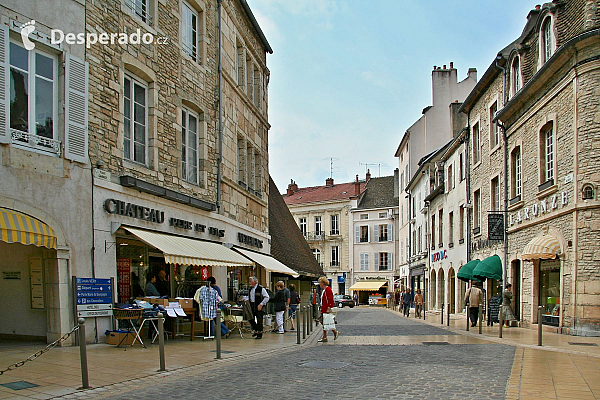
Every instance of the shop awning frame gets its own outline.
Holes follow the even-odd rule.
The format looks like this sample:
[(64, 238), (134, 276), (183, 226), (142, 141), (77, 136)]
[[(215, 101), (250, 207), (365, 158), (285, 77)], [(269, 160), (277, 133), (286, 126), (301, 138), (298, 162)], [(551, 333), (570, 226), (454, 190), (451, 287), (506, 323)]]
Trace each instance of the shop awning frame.
[(364, 280), (366, 281), (358, 281), (347, 290), (364, 291), (377, 291), (383, 286), (388, 284), (388, 281)]
[(0, 207), (0, 240), (9, 243), (20, 243), (26, 245), (34, 245), (40, 247), (45, 247), (51, 249), (57, 249), (57, 239), (55, 231), (47, 224), (33, 217), (15, 210)]
[(523, 248), (522, 260), (549, 259), (556, 259), (561, 253), (561, 247), (557, 238), (552, 235), (543, 235), (545, 236), (540, 236), (533, 239)]
[(210, 242), (168, 234), (142, 230), (126, 226), (122, 226), (122, 228), (133, 234), (148, 245), (155, 247), (163, 252), (166, 263), (173, 264), (204, 266), (221, 266), (226, 267), (231, 266), (238, 267), (255, 265), (246, 258), (221, 244)]
[(244, 256), (249, 259), (259, 264), (263, 267), (268, 271), (278, 273), (289, 275), (295, 278), (299, 277), (301, 275), (284, 264), (277, 260), (273, 257), (269, 255), (254, 252), (241, 248), (235, 247), (234, 249), (239, 252)]

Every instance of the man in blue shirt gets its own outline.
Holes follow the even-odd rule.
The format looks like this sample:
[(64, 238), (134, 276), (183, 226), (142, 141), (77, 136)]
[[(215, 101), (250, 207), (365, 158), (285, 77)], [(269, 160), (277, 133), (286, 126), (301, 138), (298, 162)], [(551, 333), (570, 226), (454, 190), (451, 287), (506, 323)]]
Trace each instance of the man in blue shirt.
[[(211, 276), (207, 278), (207, 280), (212, 288), (216, 290), (219, 296), (219, 299), (223, 299), (221, 290), (216, 284), (216, 279)], [(230, 337), (231, 332), (228, 328), (224, 322), (221, 322), (221, 334), (226, 338)], [(216, 311), (219, 312), (221, 311)]]

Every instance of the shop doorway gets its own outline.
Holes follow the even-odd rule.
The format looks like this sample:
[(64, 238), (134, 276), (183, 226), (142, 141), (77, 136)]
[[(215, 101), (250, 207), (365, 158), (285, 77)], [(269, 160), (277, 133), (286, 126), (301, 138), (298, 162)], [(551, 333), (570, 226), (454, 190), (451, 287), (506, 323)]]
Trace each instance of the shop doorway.
[(450, 268), (448, 273), (449, 285), (449, 301), (451, 309), (450, 312), (452, 313), (456, 313), (456, 279), (455, 272), (453, 268)]
[(512, 266), (512, 282), (514, 309), (515, 316), (517, 317), (517, 320), (520, 320), (520, 304), (521, 282), (521, 269), (520, 260), (515, 260), (511, 262)]
[(539, 275), (539, 287), (538, 291), (539, 295), (539, 305), (543, 306), (542, 315), (542, 323), (546, 325), (559, 326), (560, 312), (560, 260), (540, 260)]
[(441, 308), (444, 306), (445, 300), (446, 289), (445, 286), (445, 278), (443, 269), (440, 268), (438, 271), (438, 295), (437, 308)]
[(430, 281), (430, 285), (431, 291), (430, 289), (431, 296), (429, 299), (429, 307), (430, 309), (435, 308), (436, 302), (436, 298), (437, 292), (436, 288), (437, 284), (436, 274), (435, 270), (432, 270), (431, 273)]

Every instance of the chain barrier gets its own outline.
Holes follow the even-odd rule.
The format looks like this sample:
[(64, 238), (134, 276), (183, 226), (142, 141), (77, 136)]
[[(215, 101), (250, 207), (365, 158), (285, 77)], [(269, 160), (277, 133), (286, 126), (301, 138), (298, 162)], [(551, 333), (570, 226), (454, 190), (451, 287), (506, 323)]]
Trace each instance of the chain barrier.
[(65, 334), (60, 338), (46, 346), (44, 349), (40, 350), (28, 357), (24, 360), (11, 365), (6, 368), (7, 369), (0, 370), (0, 377), (6, 372), (13, 370), (22, 366), (28, 361), (32, 361), (39, 357), (61, 343), (68, 339), (73, 333), (79, 329), (79, 325), (76, 325), (71, 331)]

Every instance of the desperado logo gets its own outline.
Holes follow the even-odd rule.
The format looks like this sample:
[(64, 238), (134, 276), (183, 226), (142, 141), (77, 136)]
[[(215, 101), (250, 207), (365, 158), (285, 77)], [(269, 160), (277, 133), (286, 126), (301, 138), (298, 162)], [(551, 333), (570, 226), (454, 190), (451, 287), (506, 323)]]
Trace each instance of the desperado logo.
[(508, 226), (512, 226), (517, 223), (521, 223), (525, 220), (529, 220), (535, 217), (550, 213), (553, 210), (557, 209), (560, 203), (561, 207), (565, 207), (568, 203), (568, 193), (563, 191), (560, 195), (556, 194), (533, 205), (525, 207), (522, 211), (520, 210), (515, 214), (509, 216)]

